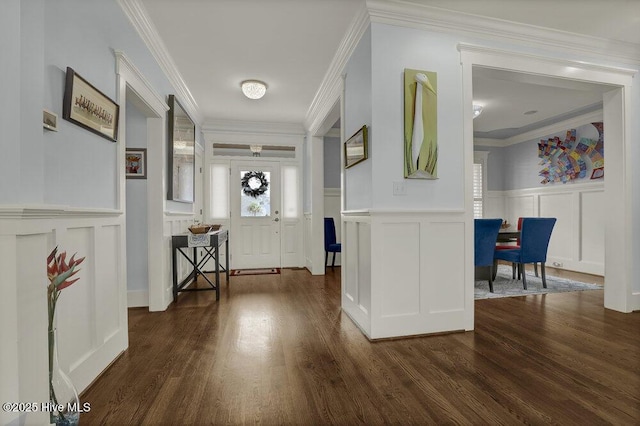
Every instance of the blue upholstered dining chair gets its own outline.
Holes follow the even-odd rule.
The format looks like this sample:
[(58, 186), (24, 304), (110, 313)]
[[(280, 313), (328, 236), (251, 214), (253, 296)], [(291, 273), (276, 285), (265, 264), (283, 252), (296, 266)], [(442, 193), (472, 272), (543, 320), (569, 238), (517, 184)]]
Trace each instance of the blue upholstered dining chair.
[(503, 260), (517, 264), (522, 275), (524, 289), (527, 290), (526, 275), (524, 266), (528, 263), (540, 263), (543, 287), (547, 289), (545, 270), (545, 265), (548, 247), (553, 228), (556, 222), (556, 218), (523, 218), (520, 239), (520, 248), (508, 250), (496, 250), (494, 255), (495, 259)]
[(336, 243), (336, 233), (334, 219), (329, 217), (324, 217), (324, 233), (325, 255), (325, 267), (327, 264), (329, 252), (333, 252), (332, 267), (333, 269), (335, 265), (335, 261), (336, 253), (341, 253), (341, 243)]
[(489, 267), (489, 277), (488, 279), (490, 292), (493, 292), (493, 273), (494, 255), (497, 237), (502, 223), (502, 219), (474, 219), (474, 259), (475, 267)]

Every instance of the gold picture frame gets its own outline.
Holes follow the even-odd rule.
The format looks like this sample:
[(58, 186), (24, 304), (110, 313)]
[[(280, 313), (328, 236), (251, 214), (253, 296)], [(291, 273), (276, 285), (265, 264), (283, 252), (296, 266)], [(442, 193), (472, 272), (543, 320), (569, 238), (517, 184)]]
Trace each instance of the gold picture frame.
[(352, 136), (344, 143), (344, 153), (345, 169), (353, 166), (367, 159), (368, 157), (368, 130), (366, 125), (364, 125)]

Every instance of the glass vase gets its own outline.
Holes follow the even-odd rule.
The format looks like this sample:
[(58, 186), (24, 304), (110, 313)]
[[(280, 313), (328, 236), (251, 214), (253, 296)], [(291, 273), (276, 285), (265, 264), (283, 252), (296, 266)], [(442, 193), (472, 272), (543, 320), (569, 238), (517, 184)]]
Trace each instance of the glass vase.
[(51, 423), (59, 426), (78, 425), (80, 413), (80, 403), (77, 391), (73, 384), (69, 378), (60, 367), (58, 360), (58, 346), (56, 329), (49, 329), (49, 385), (50, 403), (49, 410)]

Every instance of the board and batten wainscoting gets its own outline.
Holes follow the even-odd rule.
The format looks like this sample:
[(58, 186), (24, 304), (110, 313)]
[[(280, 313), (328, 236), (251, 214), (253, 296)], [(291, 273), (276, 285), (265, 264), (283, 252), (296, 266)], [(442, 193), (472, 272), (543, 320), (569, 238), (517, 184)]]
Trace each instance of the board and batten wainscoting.
[(547, 187), (502, 191), (488, 191), (484, 217), (499, 217), (507, 220), (515, 227), (519, 217), (554, 217), (558, 219), (554, 228), (549, 246), (547, 265), (574, 271), (604, 276), (605, 219), (606, 213), (604, 182), (580, 184), (551, 185)]
[[(473, 288), (465, 289), (473, 284), (473, 250), (471, 230), (465, 228), (465, 213), (461, 211), (412, 211), (367, 210), (343, 212), (344, 229), (342, 258), (343, 264), (342, 307), (369, 339), (376, 339), (473, 329)], [(472, 243), (467, 248), (465, 241)]]
[[(56, 318), (60, 366), (67, 372), (79, 392), (83, 391), (128, 345), (126, 278), (124, 250), (126, 246), (124, 235), (124, 216), (121, 211), (108, 209), (88, 209), (52, 206), (40, 207), (0, 207), (0, 267), (2, 271), (3, 307), (0, 311), (1, 341), (9, 343), (0, 345), (1, 367), (10, 379), (0, 385), (3, 400), (19, 402), (48, 401), (47, 299), (47, 276), (46, 259), (51, 250), (57, 246), (69, 256), (77, 252), (77, 257), (86, 257), (77, 275), (79, 281), (62, 291), (56, 310)], [(26, 424), (49, 424), (49, 416), (45, 411), (21, 414), (20, 422)]]

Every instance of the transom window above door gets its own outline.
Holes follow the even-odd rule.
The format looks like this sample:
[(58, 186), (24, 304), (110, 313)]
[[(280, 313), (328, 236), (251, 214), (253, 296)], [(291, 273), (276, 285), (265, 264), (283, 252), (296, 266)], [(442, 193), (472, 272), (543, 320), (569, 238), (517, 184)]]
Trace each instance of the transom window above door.
[(296, 147), (292, 146), (264, 145), (252, 144), (237, 144), (215, 143), (213, 145), (213, 156), (220, 156), (247, 157), (291, 158), (292, 159), (296, 157)]

